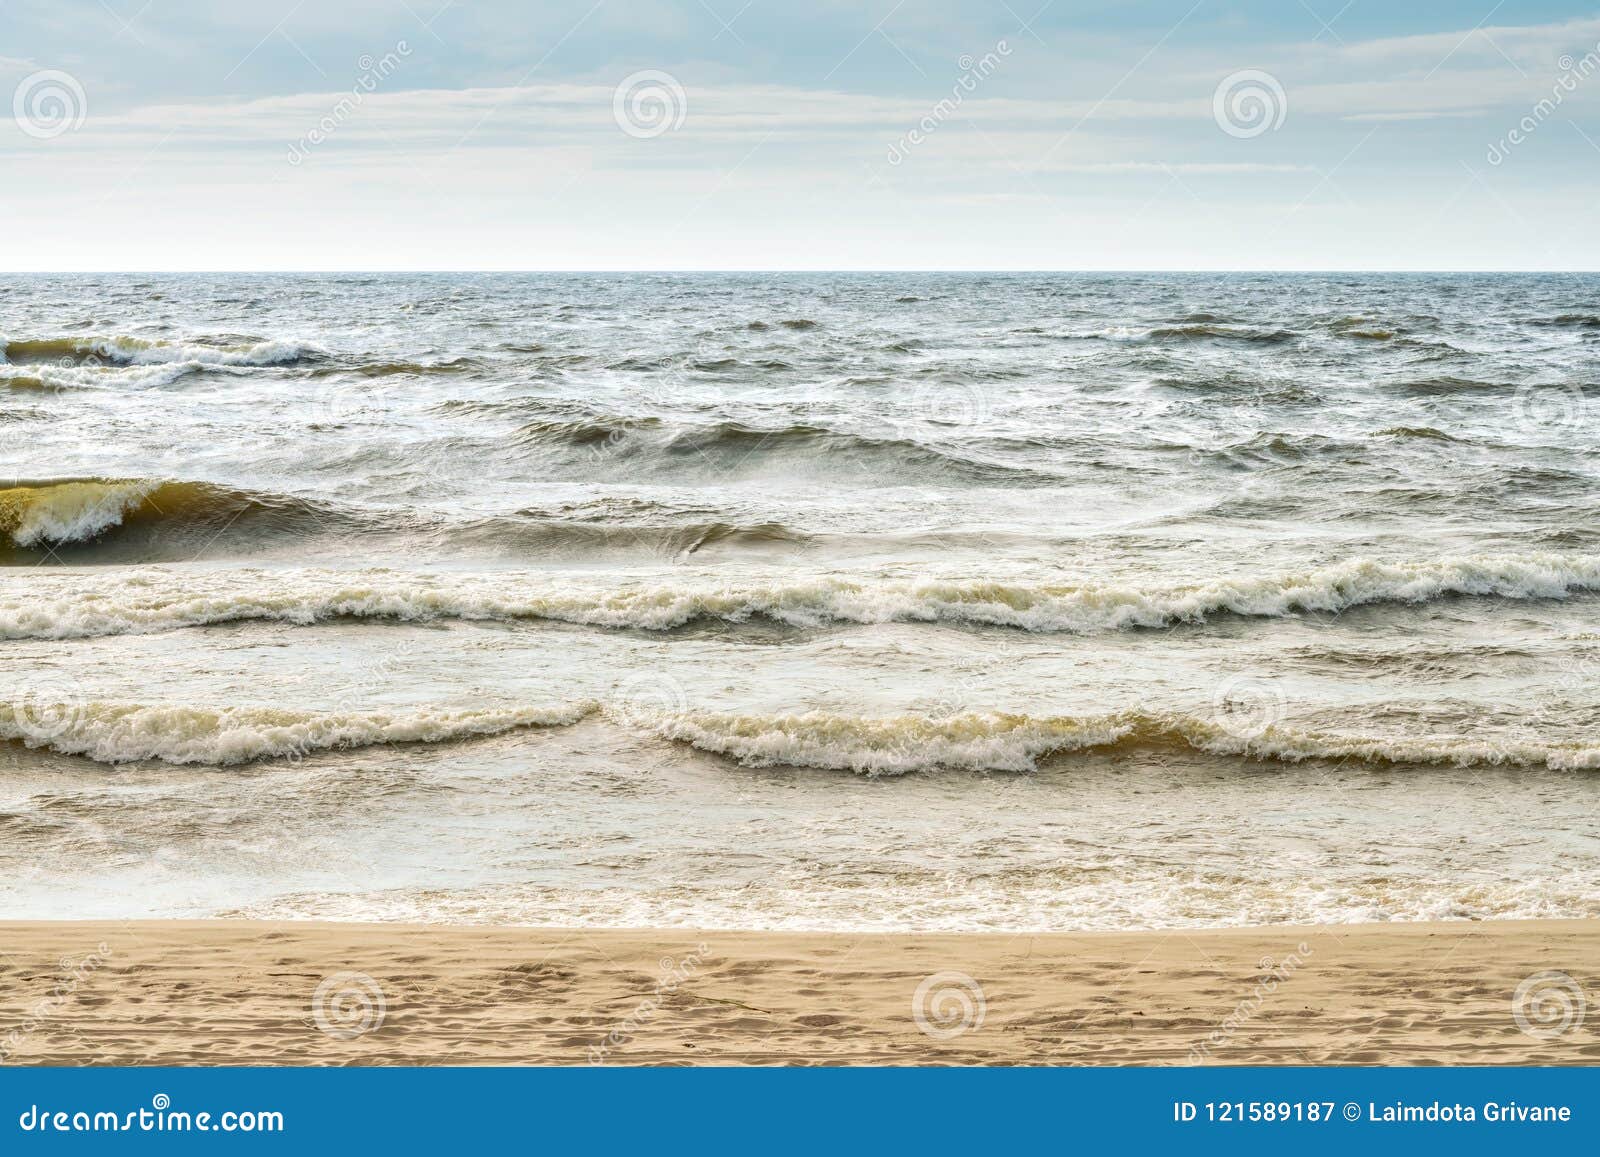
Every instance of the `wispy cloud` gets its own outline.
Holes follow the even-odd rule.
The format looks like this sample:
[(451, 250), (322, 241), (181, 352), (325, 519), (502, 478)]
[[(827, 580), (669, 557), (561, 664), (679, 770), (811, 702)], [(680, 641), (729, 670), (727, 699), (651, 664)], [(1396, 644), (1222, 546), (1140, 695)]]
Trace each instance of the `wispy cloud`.
[[(1563, 234), (1563, 251), (1600, 263), (1600, 236), (1583, 206), (1591, 180), (1547, 132), (1484, 183), (1469, 177), (1486, 144), (1549, 89), (1562, 53), (1583, 54), (1600, 41), (1600, 18), (1525, 19), (1516, 0), (1485, 10), (1481, 27), (1456, 15), (1419, 34), (1423, 17), (1352, 7), (1322, 30), (1296, 6), (1264, 6), (1233, 34), (1187, 2), (1083, 13), (1052, 5), (1024, 30), (1004, 7), (951, 0), (934, 13), (908, 4), (866, 17), (856, 5), (821, 5), (801, 14), (762, 4), (714, 20), (698, 2), (631, 5), (625, 18), (588, 0), (555, 0), (534, 12), (504, 0), (418, 13), (351, 0), (283, 13), (216, 12), (194, 0), (154, 6), (119, 30), (98, 2), (27, 5), (0, 74), (65, 68), (88, 93), (83, 125), (45, 139), (0, 125), (8, 211), (34, 222), (10, 251), (43, 262), (88, 246), (87, 262), (150, 262), (129, 232), (207, 233), (235, 261), (334, 251), (370, 265), (402, 248), (419, 264), (442, 252), (469, 263), (729, 264), (755, 253), (849, 265), (876, 253), (931, 263), (1245, 264), (1270, 235), (1263, 262), (1367, 259), (1447, 264), (1457, 252), (1456, 221), (1478, 239), (1512, 209)], [(620, 80), (638, 72), (667, 74), (687, 105), (660, 134), (622, 131), (614, 105)], [(1270, 130), (1240, 133), (1219, 122), (1217, 92), (1228, 76), (1265, 73), (1284, 95)], [(360, 60), (406, 38), (413, 50), (379, 88), (351, 99)], [(1600, 137), (1600, 80), (1565, 98), (1559, 116)], [(949, 104), (969, 63), (1005, 39), (1009, 49), (979, 87)], [(423, 222), (361, 257), (360, 239), (393, 219)], [(933, 116), (938, 131), (891, 163), (885, 156)], [(445, 203), (463, 207), (483, 228), (439, 215)], [(292, 145), (321, 141), (290, 164)], [(86, 40), (72, 29), (93, 26), (107, 35)]]

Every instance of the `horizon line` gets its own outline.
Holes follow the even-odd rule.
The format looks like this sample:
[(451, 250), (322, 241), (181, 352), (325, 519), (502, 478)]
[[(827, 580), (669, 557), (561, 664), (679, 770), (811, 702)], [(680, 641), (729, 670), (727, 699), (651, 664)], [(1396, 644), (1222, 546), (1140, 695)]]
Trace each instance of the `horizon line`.
[(209, 275), (232, 274), (265, 275), (357, 274), (366, 275), (471, 274), (570, 275), (873, 274), (916, 275), (941, 274), (1024, 274), (1041, 275), (1194, 274), (1359, 275), (1402, 274), (1436, 275), (1521, 274), (1597, 274), (1600, 268), (1558, 267), (1102, 267), (720, 267), (689, 268), (661, 267), (528, 268), (514, 267), (347, 267), (105, 268), (101, 269), (55, 268), (0, 269), (0, 276), (129, 275)]

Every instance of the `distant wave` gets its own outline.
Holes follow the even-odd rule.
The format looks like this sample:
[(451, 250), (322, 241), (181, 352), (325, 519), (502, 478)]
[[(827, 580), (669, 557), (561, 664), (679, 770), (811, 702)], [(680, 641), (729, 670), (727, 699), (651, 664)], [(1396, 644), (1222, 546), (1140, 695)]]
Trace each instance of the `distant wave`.
[(597, 414), (524, 423), (510, 436), (513, 442), (529, 449), (581, 450), (601, 464), (639, 467), (645, 470), (683, 468), (720, 470), (746, 466), (788, 454), (798, 464), (814, 467), (828, 459), (876, 472), (915, 471), (955, 474), (976, 480), (1017, 483), (1056, 481), (1052, 474), (1022, 465), (984, 460), (949, 448), (902, 437), (878, 437), (801, 424), (761, 427), (730, 420), (703, 424), (669, 422), (654, 416), (627, 418)]
[(75, 583), (78, 598), (55, 601), (19, 591), (0, 594), (0, 638), (64, 638), (164, 631), (233, 621), (266, 620), (306, 625), (345, 617), (407, 621), (543, 619), (613, 629), (671, 630), (701, 620), (738, 623), (760, 618), (796, 627), (895, 622), (948, 623), (1008, 627), (1037, 632), (1086, 633), (1203, 622), (1214, 616), (1278, 617), (1307, 612), (1337, 613), (1372, 603), (1421, 603), (1449, 596), (1491, 596), (1511, 599), (1558, 598), (1600, 587), (1600, 555), (1529, 554), (1446, 558), (1417, 564), (1358, 560), (1310, 571), (1178, 586), (1103, 584), (1060, 586), (974, 581), (847, 580), (835, 577), (758, 584), (630, 583), (610, 588), (509, 574), (438, 577), (381, 572), (259, 571), (214, 575), (141, 575), (138, 582)]
[(1590, 329), (1600, 329), (1600, 315), (1589, 313), (1563, 313), (1552, 317), (1533, 319), (1528, 323), (1537, 326)]
[(1161, 388), (1186, 393), (1215, 396), (1225, 405), (1232, 398), (1238, 398), (1243, 404), (1255, 407), (1267, 401), (1285, 403), (1313, 402), (1319, 399), (1319, 393), (1305, 384), (1279, 379), (1266, 378), (1227, 370), (1212, 372), (1192, 372), (1180, 377), (1164, 376), (1155, 378), (1152, 384)]
[(451, 548), (478, 548), (491, 553), (540, 556), (556, 551), (580, 556), (630, 550), (678, 560), (714, 546), (768, 547), (785, 544), (799, 547), (811, 538), (776, 521), (742, 524), (718, 520), (647, 523), (561, 520), (530, 512), (525, 515), (495, 517), (441, 525), (431, 535)]
[(1339, 336), (1359, 340), (1384, 342), (1396, 338), (1399, 332), (1394, 326), (1381, 323), (1375, 318), (1358, 315), (1339, 317), (1326, 326), (1330, 331)]
[(1470, 440), (1457, 437), (1435, 427), (1421, 426), (1394, 426), (1372, 432), (1336, 437), (1319, 434), (1262, 431), (1242, 441), (1209, 447), (1173, 447), (1188, 450), (1193, 457), (1235, 464), (1287, 465), (1293, 463), (1330, 460), (1357, 463), (1366, 454), (1388, 442), (1464, 443)]
[(1384, 384), (1382, 388), (1387, 391), (1407, 395), (1423, 397), (1502, 392), (1513, 393), (1520, 387), (1512, 383), (1477, 380), (1446, 375)]
[(1228, 462), (1247, 462), (1267, 464), (1280, 464), (1334, 457), (1346, 457), (1361, 450), (1363, 444), (1353, 439), (1333, 438), (1315, 434), (1291, 434), (1263, 431), (1239, 442), (1216, 447), (1191, 449), (1191, 453), (1203, 458), (1210, 458)]
[(227, 346), (174, 342), (119, 336), (104, 337), (68, 337), (33, 339), (12, 339), (5, 342), (3, 351), (6, 360), (12, 363), (50, 361), (66, 363), (94, 360), (116, 365), (149, 365), (192, 362), (202, 365), (233, 366), (258, 366), (285, 365), (315, 359), (321, 352), (304, 342), (276, 340), (236, 346)]
[(0, 739), (111, 764), (151, 760), (180, 764), (230, 765), (386, 744), (452, 743), (532, 728), (571, 726), (598, 712), (617, 724), (754, 766), (790, 766), (886, 775), (941, 769), (1024, 772), (1036, 769), (1041, 759), (1077, 753), (1112, 753), (1150, 748), (1188, 748), (1199, 752), (1287, 763), (1331, 759), (1400, 765), (1500, 766), (1581, 769), (1600, 767), (1600, 747), (1485, 738), (1352, 735), (1270, 726), (1241, 735), (1218, 720), (1175, 712), (1127, 711), (1091, 716), (1034, 716), (1006, 713), (974, 713), (943, 717), (900, 715), (877, 717), (811, 712), (791, 714), (733, 714), (703, 711), (653, 712), (580, 700), (535, 706), (453, 711), (424, 708), (324, 713), (261, 707), (207, 708), (98, 702), (36, 702), (23, 697), (0, 705)]
[(1300, 336), (1293, 331), (1279, 328), (1268, 329), (1255, 327), (1224, 325), (1206, 322), (1200, 322), (1174, 326), (1160, 327), (1150, 330), (1147, 336), (1151, 340), (1180, 342), (1199, 341), (1218, 341), (1257, 344), (1282, 344), (1296, 340)]
[(1452, 435), (1435, 427), (1427, 426), (1396, 426), (1379, 430), (1375, 436), (1408, 441), (1461, 442), (1465, 440)]
[(541, 420), (529, 422), (518, 428), (513, 435), (514, 440), (528, 444), (553, 443), (585, 447), (612, 442), (618, 442), (628, 437), (659, 430), (664, 426), (659, 418), (648, 416), (636, 418), (607, 417), (596, 415), (570, 420)]
[(407, 360), (384, 360), (358, 363), (350, 366), (329, 366), (320, 368), (312, 372), (311, 377), (324, 377), (350, 374), (370, 378), (382, 378), (398, 376), (453, 376), (474, 372), (483, 368), (484, 363), (476, 358), (463, 356), (440, 362), (422, 362)]

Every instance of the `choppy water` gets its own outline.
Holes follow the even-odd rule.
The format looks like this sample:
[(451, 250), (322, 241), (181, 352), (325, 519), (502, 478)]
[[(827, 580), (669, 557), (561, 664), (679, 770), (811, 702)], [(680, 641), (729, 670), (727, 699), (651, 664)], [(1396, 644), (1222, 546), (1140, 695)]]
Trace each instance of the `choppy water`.
[(11, 916), (234, 913), (558, 924), (970, 928), (1156, 927), (1294, 920), (1599, 915), (1600, 524), (1595, 517), (1600, 281), (1596, 276), (884, 275), (5, 277), (0, 286), (0, 857), (0, 914)]

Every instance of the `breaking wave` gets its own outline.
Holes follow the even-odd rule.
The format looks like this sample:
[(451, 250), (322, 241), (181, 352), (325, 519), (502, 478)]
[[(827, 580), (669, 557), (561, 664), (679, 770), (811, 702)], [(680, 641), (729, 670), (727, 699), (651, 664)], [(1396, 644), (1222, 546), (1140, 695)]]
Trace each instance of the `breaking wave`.
[(1264, 329), (1246, 326), (1230, 326), (1206, 322), (1154, 328), (1146, 336), (1149, 340), (1175, 342), (1198, 341), (1223, 341), (1256, 344), (1283, 344), (1297, 340), (1299, 335), (1292, 331), (1284, 329)]
[(121, 336), (105, 337), (71, 337), (9, 340), (4, 343), (3, 353), (6, 361), (13, 363), (55, 362), (66, 365), (97, 362), (127, 366), (185, 363), (221, 366), (258, 366), (289, 365), (317, 359), (321, 351), (304, 342), (277, 340), (231, 346), (161, 341)]
[(1372, 603), (1415, 604), (1452, 596), (1489, 596), (1511, 599), (1558, 598), (1600, 588), (1600, 555), (1531, 554), (1446, 558), (1427, 562), (1389, 563), (1361, 559), (1308, 572), (1167, 587), (1126, 585), (1046, 586), (980, 581), (847, 580), (830, 576), (803, 582), (759, 584), (631, 583), (610, 587), (502, 573), (437, 577), (390, 572), (251, 571), (226, 574), (143, 575), (136, 581), (120, 579), (92, 588), (76, 580), (69, 598), (53, 599), (37, 591), (0, 594), (0, 638), (64, 638), (152, 632), (244, 620), (272, 620), (306, 625), (338, 618), (499, 620), (544, 619), (597, 627), (666, 631), (704, 620), (738, 623), (760, 618), (795, 627), (896, 622), (950, 623), (1076, 634), (1201, 623), (1214, 616), (1279, 617), (1302, 613), (1336, 613)]
[(680, 559), (717, 545), (761, 548), (804, 545), (809, 537), (774, 521), (740, 524), (720, 520), (586, 521), (546, 517), (534, 511), (457, 522), (393, 507), (367, 508), (198, 482), (154, 480), (69, 479), (25, 484), (0, 491), (0, 554), (26, 552), (19, 561), (37, 561), (34, 555), (48, 551), (78, 560), (155, 562), (194, 557), (198, 548), (210, 555), (251, 555), (268, 546), (294, 550), (296, 542), (310, 545), (325, 535), (334, 543), (358, 536), (369, 542), (389, 538), (402, 543), (546, 559), (553, 555), (588, 556), (622, 552)]
[(1043, 757), (1079, 752), (1110, 752), (1157, 747), (1185, 747), (1206, 753), (1291, 762), (1332, 759), (1388, 764), (1496, 765), (1569, 769), (1600, 767), (1600, 747), (1482, 739), (1355, 736), (1269, 726), (1252, 735), (1238, 734), (1217, 721), (1176, 713), (1129, 711), (1105, 715), (1037, 717), (1018, 714), (968, 714), (941, 718), (907, 715), (873, 718), (815, 712), (774, 716), (688, 712), (659, 717), (651, 727), (658, 735), (755, 766), (793, 766), (892, 775), (937, 768), (983, 771), (1031, 771)]
[(208, 368), (199, 362), (187, 361), (118, 368), (98, 368), (88, 364), (25, 363), (21, 365), (0, 364), (0, 385), (17, 390), (61, 392), (118, 387), (152, 388), (169, 385), (188, 375)]
[(697, 424), (670, 423), (655, 416), (628, 418), (604, 415), (588, 415), (568, 420), (540, 420), (527, 423), (510, 435), (512, 442), (530, 450), (582, 451), (587, 460), (608, 469), (624, 466), (651, 469), (731, 470), (786, 458), (795, 465), (870, 469), (875, 476), (905, 470), (959, 475), (972, 480), (1018, 483), (1057, 481), (1051, 473), (1023, 465), (982, 459), (948, 446), (938, 446), (903, 437), (880, 437), (803, 424), (763, 427), (732, 421)]
[(127, 526), (176, 527), (191, 535), (215, 528), (236, 526), (243, 519), (289, 522), (325, 520), (326, 512), (303, 500), (239, 490), (207, 483), (154, 480), (67, 479), (19, 485), (0, 492), (0, 547), (39, 549), (88, 543), (114, 529)]
[(1373, 764), (1538, 767), (1579, 770), (1600, 767), (1600, 746), (1456, 737), (1379, 737), (1291, 729), (1274, 724), (1243, 735), (1216, 720), (1174, 712), (1127, 711), (1095, 716), (1033, 716), (1005, 713), (976, 713), (937, 718), (915, 715), (872, 717), (814, 712), (772, 715), (732, 714), (702, 711), (650, 712), (582, 700), (528, 707), (451, 711), (424, 708), (378, 712), (309, 712), (263, 707), (208, 708), (93, 702), (34, 702), (24, 696), (0, 706), (0, 739), (110, 764), (143, 761), (224, 766), (386, 744), (452, 743), (525, 729), (569, 726), (599, 712), (612, 722), (756, 767), (784, 766), (887, 775), (942, 769), (993, 772), (1031, 772), (1046, 757), (1170, 747), (1265, 761), (1350, 760)]
[(15, 703), (0, 702), (0, 738), (110, 764), (155, 759), (177, 764), (231, 765), (266, 759), (298, 757), (318, 751), (366, 747), (381, 744), (442, 743), (536, 727), (559, 726), (576, 722), (594, 709), (593, 703), (581, 702), (532, 707), (450, 712), (425, 709), (374, 713), (348, 712), (319, 713), (256, 707), (203, 708), (80, 702), (36, 703), (20, 696)]

